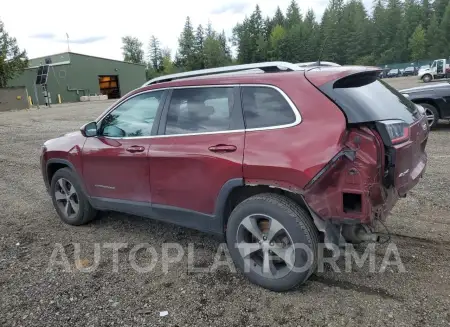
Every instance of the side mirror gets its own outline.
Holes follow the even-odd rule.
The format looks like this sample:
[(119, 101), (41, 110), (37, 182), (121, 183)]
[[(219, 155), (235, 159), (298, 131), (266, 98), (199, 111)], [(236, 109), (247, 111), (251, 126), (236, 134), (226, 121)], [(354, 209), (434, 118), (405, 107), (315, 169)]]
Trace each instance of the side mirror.
[(86, 124), (81, 127), (80, 130), (83, 136), (88, 137), (98, 136), (97, 135), (97, 125), (95, 121)]

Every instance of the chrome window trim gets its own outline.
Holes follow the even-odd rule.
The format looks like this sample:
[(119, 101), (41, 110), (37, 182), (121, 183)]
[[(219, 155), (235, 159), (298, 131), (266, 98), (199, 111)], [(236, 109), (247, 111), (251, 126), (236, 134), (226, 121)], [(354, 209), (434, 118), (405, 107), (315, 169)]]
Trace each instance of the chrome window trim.
[(105, 137), (109, 139), (149, 139), (156, 138), (179, 137), (186, 136), (209, 135), (229, 133), (248, 132), (270, 130), (274, 130), (288, 128), (298, 125), (302, 122), (302, 118), (298, 109), (293, 102), (283, 90), (276, 86), (268, 84), (226, 84), (222, 85), (206, 85), (186, 86), (168, 87), (142, 91), (124, 99), (111, 107), (103, 116), (96, 121), (98, 126), (108, 114), (126, 101), (136, 96), (146, 93), (174, 89), (197, 88), (224, 87), (265, 87), (274, 89), (278, 91), (288, 103), (295, 116), (295, 121), (288, 124), (257, 128), (219, 131), (210, 132), (190, 133), (182, 134), (160, 135), (133, 137)]

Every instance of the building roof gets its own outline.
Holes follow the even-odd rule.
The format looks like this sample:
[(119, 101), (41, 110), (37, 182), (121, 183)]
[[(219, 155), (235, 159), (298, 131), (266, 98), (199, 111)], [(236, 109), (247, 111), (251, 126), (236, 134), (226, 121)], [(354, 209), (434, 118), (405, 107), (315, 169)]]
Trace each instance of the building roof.
[(72, 52), (65, 52), (61, 53), (45, 56), (36, 58), (29, 59), (29, 68), (35, 68), (45, 63), (45, 59), (50, 58), (52, 62), (52, 65), (62, 65), (71, 63), (70, 58), (71, 55), (81, 56), (98, 59), (123, 63), (134, 65), (145, 66), (145, 64), (137, 64), (118, 60), (88, 55)]

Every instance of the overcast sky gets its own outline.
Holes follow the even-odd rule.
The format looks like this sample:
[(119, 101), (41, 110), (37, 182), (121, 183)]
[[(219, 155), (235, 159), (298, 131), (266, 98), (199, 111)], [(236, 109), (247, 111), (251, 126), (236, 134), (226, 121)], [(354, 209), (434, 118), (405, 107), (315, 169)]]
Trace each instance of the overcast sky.
[[(154, 33), (161, 41), (163, 46), (169, 47), (175, 53), (178, 37), (183, 27), (186, 16), (190, 16), (195, 27), (199, 24), (206, 25), (210, 20), (216, 30), (225, 30), (227, 37), (231, 36), (231, 30), (236, 23), (242, 21), (245, 16), (251, 14), (256, 4), (260, 5), (263, 15), (273, 15), (278, 4), (284, 13), (291, 0), (216, 0), (212, 1), (192, 0), (157, 0), (149, 1), (141, 0), (115, 1), (81, 0), (70, 2), (51, 0), (44, 1), (24, 0), (18, 2), (4, 0), (0, 13), (0, 17), (10, 35), (16, 37), (20, 47), (27, 50), (29, 58), (33, 58), (67, 51), (66, 32), (69, 36), (71, 51), (96, 56), (122, 60), (121, 45), (121, 37), (127, 35), (138, 37), (144, 44), (144, 49), (147, 53), (149, 37)], [(309, 7), (315, 10), (317, 16), (321, 16), (329, 0), (297, 0), (304, 14)], [(372, 0), (363, 0), (368, 4)]]

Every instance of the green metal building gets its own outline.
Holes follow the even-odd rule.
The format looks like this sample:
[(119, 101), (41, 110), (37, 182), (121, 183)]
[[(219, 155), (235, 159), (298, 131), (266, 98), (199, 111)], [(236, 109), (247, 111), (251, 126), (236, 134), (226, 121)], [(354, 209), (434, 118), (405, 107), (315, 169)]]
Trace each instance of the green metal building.
[(51, 103), (68, 102), (75, 102), (80, 101), (80, 96), (98, 95), (103, 94), (108, 96), (108, 98), (119, 98), (132, 90), (141, 86), (146, 80), (146, 69), (145, 65), (124, 62), (69, 52), (29, 60), (29, 67), (19, 76), (9, 82), (7, 86), (25, 86), (34, 103), (36, 103), (36, 93), (41, 105), (45, 104), (43, 89), (41, 85), (36, 85), (37, 70), (39, 66), (50, 62), (47, 83), (47, 91), (50, 93)]

